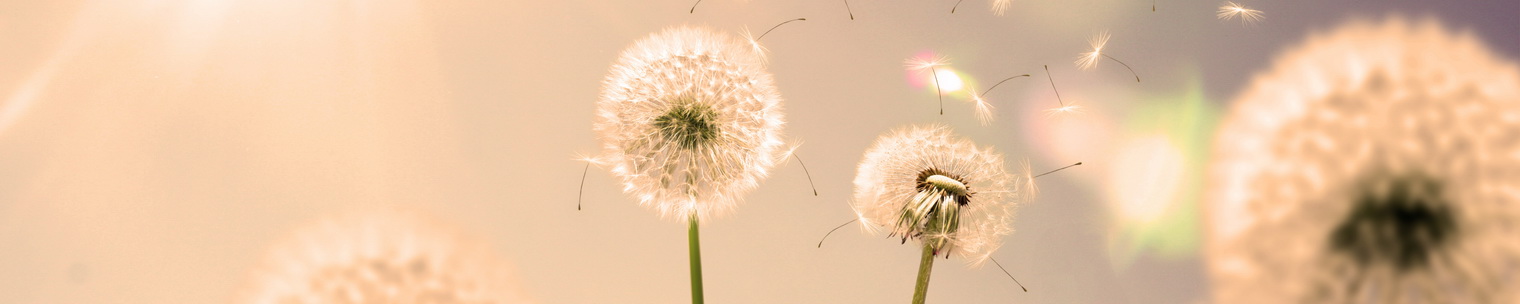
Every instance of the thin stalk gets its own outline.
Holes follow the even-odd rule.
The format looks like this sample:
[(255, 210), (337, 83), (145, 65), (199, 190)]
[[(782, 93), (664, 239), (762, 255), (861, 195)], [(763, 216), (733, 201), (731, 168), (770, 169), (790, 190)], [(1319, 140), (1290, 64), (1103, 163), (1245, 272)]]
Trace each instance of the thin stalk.
[(927, 289), (934, 260), (934, 250), (932, 246), (925, 244), (920, 263), (915, 290), (912, 302), (914, 304), (921, 304), (925, 303)]
[(689, 250), (691, 279), (692, 301), (693, 304), (700, 304), (704, 303), (702, 276), (698, 224), (698, 218), (693, 214), (689, 219)]

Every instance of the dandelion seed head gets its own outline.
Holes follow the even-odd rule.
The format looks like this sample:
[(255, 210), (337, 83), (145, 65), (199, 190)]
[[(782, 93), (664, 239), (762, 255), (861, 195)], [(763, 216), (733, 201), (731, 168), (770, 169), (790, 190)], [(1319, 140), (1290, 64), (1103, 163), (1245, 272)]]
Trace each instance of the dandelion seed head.
[(1028, 173), (1010, 174), (1004, 164), (1002, 156), (991, 148), (977, 146), (971, 141), (957, 137), (944, 125), (907, 126), (883, 135), (866, 151), (854, 181), (855, 189), (852, 205), (866, 228), (871, 231), (888, 230), (892, 236), (915, 239), (935, 248), (937, 253), (965, 257), (969, 264), (978, 265), (1001, 245), (1001, 237), (1010, 234), (1016, 205), (1031, 199), (1033, 189), (1022, 179), (1029, 178)]
[(700, 28), (678, 27), (659, 32), (636, 43), (622, 54), (611, 70), (598, 103), (594, 128), (603, 142), (602, 162), (611, 166), (610, 171), (622, 180), (625, 192), (639, 198), (640, 204), (656, 210), (664, 217), (683, 220), (690, 216), (704, 219), (733, 208), (743, 194), (756, 187), (778, 161), (786, 157), (780, 137), (783, 121), (779, 95), (770, 76), (764, 69), (761, 51), (730, 36)]
[(1284, 53), (1234, 101), (1234, 108), (1217, 135), (1207, 200), (1209, 271), (1215, 282), (1217, 303), (1509, 303), (1520, 301), (1520, 291), (1511, 288), (1520, 278), (1520, 224), (1520, 141), (1513, 129), (1520, 123), (1520, 71), (1514, 62), (1497, 56), (1472, 36), (1453, 34), (1434, 21), (1414, 23), (1395, 18), (1378, 22), (1355, 22), (1313, 37)]
[(1092, 51), (1085, 53), (1079, 57), (1076, 63), (1080, 69), (1086, 70), (1088, 69), (1095, 68), (1101, 60), (1102, 54), (1101, 52), (1110, 38), (1110, 34), (1106, 31), (1102, 31), (1090, 38), (1089, 41)]
[(1228, 1), (1219, 8), (1216, 15), (1218, 19), (1225, 20), (1240, 18), (1243, 23), (1254, 23), (1264, 19), (1264, 15), (1262, 11), (1248, 8), (1232, 1)]
[(272, 248), (262, 265), (254, 271), (253, 278), (239, 303), (259, 304), (290, 303), (526, 303), (515, 291), (506, 266), (480, 245), (421, 217), (396, 211), (383, 211), (332, 218), (299, 230), (290, 238)]

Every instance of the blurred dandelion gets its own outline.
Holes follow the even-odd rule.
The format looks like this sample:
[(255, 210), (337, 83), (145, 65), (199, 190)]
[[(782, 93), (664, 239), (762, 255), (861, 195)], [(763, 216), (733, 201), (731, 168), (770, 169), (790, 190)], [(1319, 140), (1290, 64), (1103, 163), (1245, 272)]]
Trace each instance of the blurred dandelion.
[(1515, 303), (1520, 297), (1513, 284), (1520, 281), (1520, 224), (1520, 141), (1515, 130), (1520, 120), (1520, 74), (1514, 62), (1499, 57), (1471, 35), (1451, 33), (1435, 21), (1412, 23), (1392, 18), (1378, 22), (1354, 22), (1309, 39), (1279, 56), (1273, 68), (1261, 75), (1234, 101), (1234, 108), (1217, 134), (1209, 191), (1209, 266), (1219, 303)]
[(1111, 37), (1107, 31), (1102, 31), (1089, 39), (1089, 43), (1093, 50), (1084, 54), (1077, 59), (1076, 63), (1080, 69), (1086, 70), (1097, 67), (1102, 58), (1106, 58), (1117, 62), (1128, 69), (1139, 83), (1140, 79), (1133, 69), (1125, 63), (1113, 57), (1103, 53), (1103, 50)]
[(887, 229), (889, 237), (898, 237), (904, 242), (910, 239), (922, 242), (923, 250), (914, 302), (923, 303), (934, 256), (960, 255), (973, 265), (981, 265), (1001, 244), (1001, 237), (1011, 233), (1015, 206), (1032, 198), (1034, 188), (1026, 166), (1018, 175), (1010, 174), (1004, 165), (1002, 156), (991, 148), (979, 147), (970, 141), (954, 136), (946, 125), (907, 126), (881, 136), (865, 153), (854, 182), (856, 188), (852, 204), (863, 226), (872, 231)]
[(1222, 20), (1227, 20), (1236, 18), (1240, 18), (1243, 24), (1254, 23), (1264, 19), (1263, 12), (1259, 10), (1251, 9), (1232, 1), (1227, 1), (1224, 5), (1219, 8), (1217, 12), (1217, 17)]
[(289, 239), (272, 248), (262, 265), (253, 272), (253, 279), (239, 303), (259, 304), (290, 303), (526, 303), (515, 291), (506, 266), (479, 243), (460, 237), (458, 233), (415, 215), (392, 211), (348, 215), (329, 219), (299, 230)]
[(783, 121), (779, 95), (769, 74), (764, 70), (762, 53), (730, 36), (699, 28), (679, 27), (665, 30), (637, 42), (623, 53), (613, 66), (598, 104), (595, 129), (603, 143), (604, 151), (598, 162), (610, 165), (612, 173), (623, 180), (624, 192), (636, 196), (642, 205), (652, 207), (664, 217), (687, 220), (691, 262), (693, 302), (702, 303), (698, 223), (720, 212), (733, 209), (741, 195), (755, 187), (771, 167), (786, 157), (780, 138)]

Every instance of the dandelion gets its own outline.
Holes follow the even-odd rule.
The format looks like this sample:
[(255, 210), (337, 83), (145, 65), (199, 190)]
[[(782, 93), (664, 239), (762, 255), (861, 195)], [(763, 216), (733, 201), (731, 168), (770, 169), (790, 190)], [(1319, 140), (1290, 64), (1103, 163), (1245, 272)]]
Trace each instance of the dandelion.
[(1520, 72), (1513, 61), (1502, 59), (1473, 37), (1451, 33), (1434, 21), (1411, 23), (1395, 18), (1376, 23), (1356, 22), (1310, 38), (1305, 43), (1282, 54), (1269, 72), (1260, 75), (1236, 100), (1216, 139), (1209, 200), (1208, 264), (1218, 303), (1513, 303), (1520, 299), (1520, 292), (1512, 288), (1520, 275), (1520, 224), (1520, 140), (1515, 140), (1515, 125), (1520, 119)]
[(418, 216), (392, 211), (351, 214), (329, 219), (299, 230), (289, 239), (273, 247), (262, 265), (254, 271), (250, 286), (239, 299), (241, 303), (257, 304), (292, 303), (521, 303), (525, 302), (514, 290), (505, 264), (478, 243), (458, 236), (459, 234)]
[(1010, 234), (1015, 205), (1026, 201), (1034, 194), (1028, 170), (1019, 175), (1010, 174), (1004, 166), (1002, 155), (990, 148), (976, 146), (972, 141), (956, 137), (945, 125), (908, 126), (883, 135), (866, 151), (854, 182), (856, 188), (852, 204), (863, 226), (871, 230), (886, 229), (890, 237), (900, 238), (902, 242), (912, 239), (922, 243), (923, 251), (913, 303), (923, 303), (934, 257), (958, 255), (974, 266), (982, 263), (1001, 245), (1001, 237)]
[(1089, 39), (1089, 43), (1093, 50), (1080, 56), (1076, 62), (1079, 68), (1085, 70), (1097, 67), (1102, 58), (1107, 58), (1116, 62), (1122, 65), (1132, 73), (1137, 81), (1140, 82), (1140, 79), (1130, 66), (1119, 60), (1102, 52), (1111, 37), (1106, 31), (1102, 31), (1093, 37)]
[(1216, 15), (1219, 19), (1224, 20), (1240, 18), (1243, 24), (1253, 23), (1264, 19), (1263, 11), (1247, 8), (1242, 5), (1228, 0), (1224, 5), (1219, 8)]
[(625, 192), (638, 198), (641, 205), (652, 207), (665, 217), (687, 219), (692, 272), (693, 301), (702, 303), (698, 223), (720, 212), (733, 209), (742, 194), (754, 188), (770, 168), (786, 156), (780, 136), (783, 123), (779, 94), (763, 65), (763, 56), (733, 37), (698, 28), (681, 27), (666, 30), (639, 41), (624, 52), (612, 68), (597, 107), (596, 131), (603, 142), (604, 152), (598, 162), (611, 165), (611, 172), (622, 180)]

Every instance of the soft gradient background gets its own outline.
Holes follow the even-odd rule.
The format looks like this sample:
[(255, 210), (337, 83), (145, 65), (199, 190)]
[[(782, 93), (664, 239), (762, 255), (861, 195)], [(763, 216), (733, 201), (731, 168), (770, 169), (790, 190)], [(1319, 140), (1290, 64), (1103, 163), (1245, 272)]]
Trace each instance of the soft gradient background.
[[(591, 126), (593, 107), (607, 69), (622, 49), (652, 32), (680, 24), (706, 26), (736, 34), (746, 27), (757, 33), (789, 18), (809, 18), (778, 29), (762, 41), (786, 105), (788, 138), (798, 143), (821, 195), (814, 197), (797, 162), (781, 164), (736, 212), (705, 223), (702, 233), (708, 300), (714, 303), (902, 303), (911, 293), (919, 249), (850, 227), (835, 233), (821, 249), (814, 246), (823, 233), (854, 216), (847, 206), (856, 162), (876, 135), (904, 124), (941, 122), (1042, 172), (1080, 160), (1087, 164), (1039, 179), (1041, 196), (1021, 209), (1015, 232), (993, 256), (1031, 289), (1025, 294), (992, 265), (972, 269), (957, 259), (937, 262), (928, 298), (935, 303), (1191, 303), (1207, 301), (1209, 286), (1198, 255), (1197, 185), (1213, 124), (1231, 96), (1280, 49), (1349, 18), (1379, 18), (1391, 13), (1436, 19), (1478, 35), (1502, 54), (1520, 55), (1520, 5), (1512, 1), (1244, 1), (1245, 5), (1265, 11), (1267, 20), (1254, 26), (1214, 18), (1220, 2), (1160, 0), (1154, 13), (1147, 0), (1015, 0), (1004, 17), (992, 16), (985, 0), (968, 0), (952, 15), (953, 1), (852, 1), (856, 20), (849, 20), (842, 1), (705, 1), (688, 15), (689, 1), (299, 1), (287, 0), (5, 1), (0, 6), (0, 249), (0, 303), (218, 303), (232, 300), (268, 247), (301, 225), (330, 215), (391, 205), (422, 210), (481, 237), (515, 266), (523, 292), (542, 303), (681, 303), (689, 300), (684, 224), (663, 220), (633, 202), (607, 172), (593, 168), (585, 183), (585, 211), (574, 208), (582, 165), (574, 157), (598, 152)], [(934, 92), (902, 67), (904, 59), (928, 52), (948, 56), (952, 69), (980, 90), (1004, 77), (1028, 73), (988, 94), (1001, 118), (989, 126), (978, 126), (962, 91), (945, 94), (945, 115), (937, 115)], [(1106, 60), (1096, 70), (1078, 71), (1072, 63), (1093, 33), (1107, 29), (1114, 36), (1105, 52), (1132, 65), (1145, 82), (1135, 83), (1121, 66)], [(1047, 63), (1066, 102), (1082, 105), (1084, 113), (1051, 117), (1042, 112), (1057, 105), (1041, 66)]]

